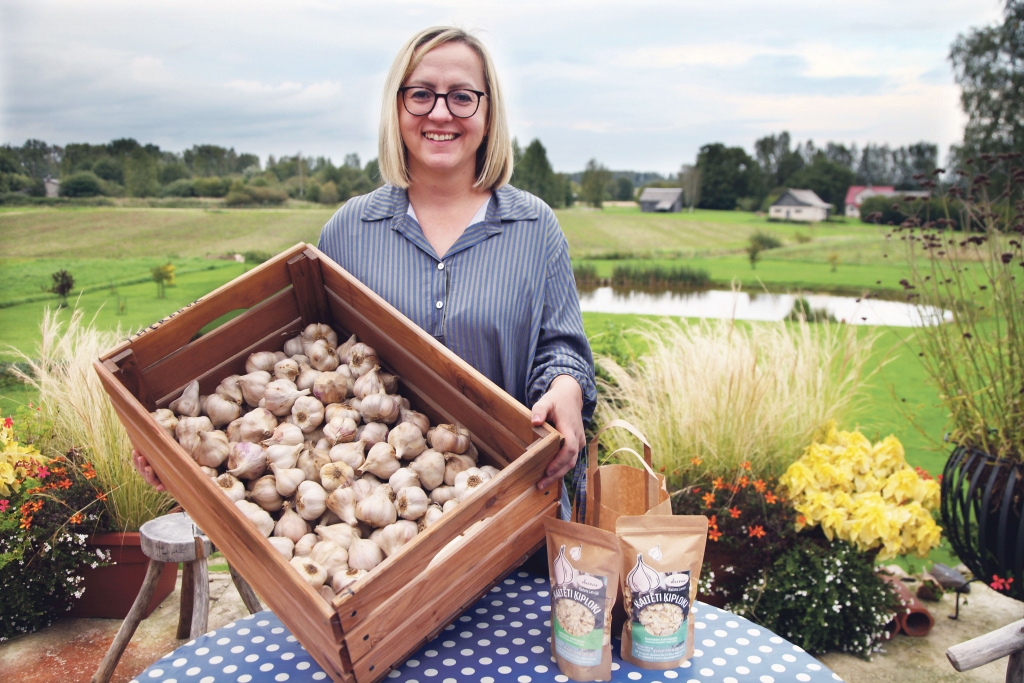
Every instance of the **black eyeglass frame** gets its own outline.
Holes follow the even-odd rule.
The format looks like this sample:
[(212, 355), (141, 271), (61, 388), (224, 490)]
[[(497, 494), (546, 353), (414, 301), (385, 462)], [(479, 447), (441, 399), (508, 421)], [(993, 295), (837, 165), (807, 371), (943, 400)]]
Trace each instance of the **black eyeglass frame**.
[[(472, 117), (479, 111), (479, 107), (483, 97), (487, 97), (487, 93), (466, 88), (460, 88), (444, 93), (438, 93), (428, 88), (421, 86), (403, 86), (398, 89), (398, 93), (401, 97), (403, 106), (410, 115), (417, 116), (427, 116), (434, 110), (438, 99), (444, 99), (446, 107), (451, 115), (456, 118), (466, 119)], [(477, 95), (476, 109), (471, 114), (464, 116), (457, 114), (452, 110), (448, 101), (448, 96), (454, 92), (470, 92)], [(422, 114), (417, 114), (409, 110), (405, 97), (406, 91), (414, 89), (423, 90), (434, 94), (434, 100), (429, 109)]]

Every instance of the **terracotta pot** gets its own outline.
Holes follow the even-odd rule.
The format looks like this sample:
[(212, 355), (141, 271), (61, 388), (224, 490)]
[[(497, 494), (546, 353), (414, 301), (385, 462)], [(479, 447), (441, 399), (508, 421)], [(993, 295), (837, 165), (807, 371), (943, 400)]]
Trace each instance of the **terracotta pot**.
[[(102, 618), (125, 619), (142, 586), (149, 560), (143, 553), (140, 546), (140, 536), (138, 532), (119, 532), (93, 535), (86, 540), (90, 549), (109, 551), (113, 564), (92, 569), (83, 568), (85, 592), (76, 602), (66, 616), (76, 618)], [(177, 564), (168, 563), (164, 565), (157, 587), (145, 613), (146, 618), (174, 590), (177, 574)]]

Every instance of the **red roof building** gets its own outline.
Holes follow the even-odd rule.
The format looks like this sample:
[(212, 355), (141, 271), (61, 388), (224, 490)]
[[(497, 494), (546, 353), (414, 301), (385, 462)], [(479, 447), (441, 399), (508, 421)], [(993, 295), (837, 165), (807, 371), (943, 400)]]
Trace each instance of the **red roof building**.
[(860, 217), (860, 207), (863, 201), (868, 198), (874, 196), (891, 196), (896, 194), (894, 186), (872, 186), (853, 186), (849, 187), (845, 200), (845, 215), (849, 217)]

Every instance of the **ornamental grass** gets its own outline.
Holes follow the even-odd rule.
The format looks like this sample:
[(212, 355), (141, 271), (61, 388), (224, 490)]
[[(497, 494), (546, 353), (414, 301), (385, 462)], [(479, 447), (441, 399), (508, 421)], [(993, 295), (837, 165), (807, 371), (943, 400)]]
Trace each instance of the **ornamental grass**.
[(72, 450), (81, 450), (94, 467), (99, 488), (107, 492), (105, 505), (116, 530), (136, 532), (143, 523), (167, 512), (173, 505), (172, 497), (148, 485), (133, 467), (130, 456), (132, 445), (92, 365), (93, 361), (116, 344), (123, 336), (120, 331), (103, 332), (83, 322), (83, 311), (75, 308), (66, 324), (60, 321), (58, 311), (45, 310), (41, 326), (41, 340), (34, 359), (18, 351), (28, 368), (27, 374), (14, 367), (15, 375), (38, 391), (42, 410), (53, 425), (53, 432), (46, 449), (54, 454), (62, 454)]
[[(625, 333), (636, 347), (647, 348), (635, 361), (621, 364), (611, 357), (597, 356), (601, 389), (595, 421), (598, 425), (616, 417), (632, 422), (648, 437), (653, 450), (655, 467), (666, 474), (671, 489), (724, 476), (778, 477), (801, 455), (818, 429), (833, 419), (842, 423), (855, 407), (859, 390), (870, 373), (866, 365), (877, 333), (858, 334), (850, 325), (795, 323), (740, 325), (731, 320), (691, 322), (666, 320), (646, 323)], [(612, 450), (628, 444), (628, 436), (612, 433), (602, 439)]]

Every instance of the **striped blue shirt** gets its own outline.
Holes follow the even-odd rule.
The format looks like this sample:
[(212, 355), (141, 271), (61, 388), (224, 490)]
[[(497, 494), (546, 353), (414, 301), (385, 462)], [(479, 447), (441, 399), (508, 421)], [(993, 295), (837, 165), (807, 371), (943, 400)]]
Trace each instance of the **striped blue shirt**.
[(351, 199), (326, 223), (318, 247), (338, 264), (528, 408), (538, 401), (558, 374), (575, 377), (584, 392), (583, 420), (589, 422), (596, 403), (593, 357), (584, 332), (566, 239), (552, 210), (537, 197), (507, 185), (495, 191), (487, 207), (485, 220), (471, 224), (443, 256), (437, 255), (411, 214), (406, 191), (388, 184), (367, 195)]

